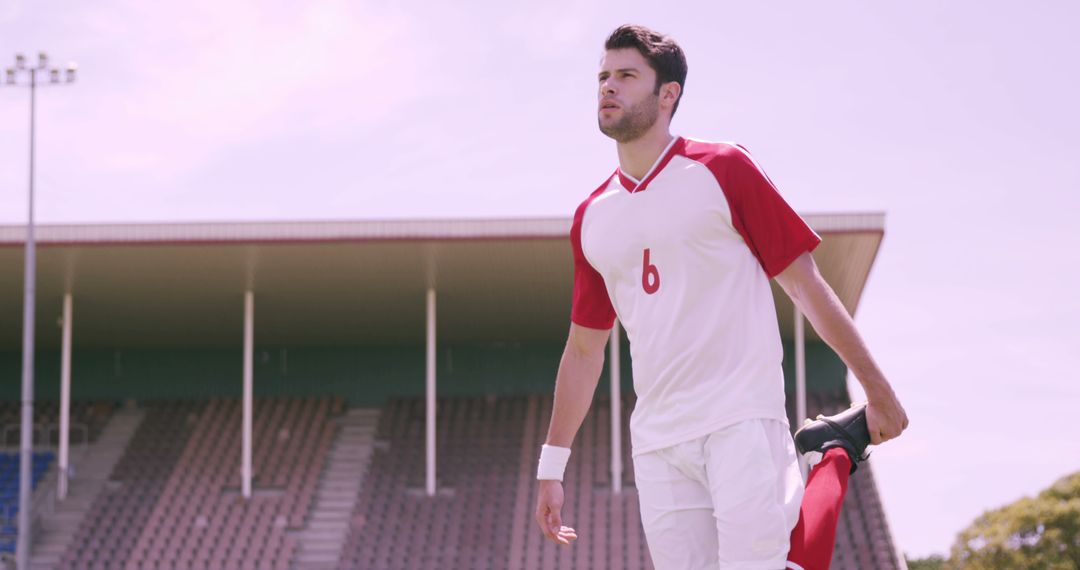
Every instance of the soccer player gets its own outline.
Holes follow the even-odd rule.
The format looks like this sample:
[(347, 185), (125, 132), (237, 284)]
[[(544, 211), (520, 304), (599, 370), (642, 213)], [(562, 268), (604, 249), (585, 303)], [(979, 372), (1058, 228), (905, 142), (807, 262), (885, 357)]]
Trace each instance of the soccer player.
[[(570, 235), (575, 266), (570, 332), (557, 374), (553, 412), (538, 468), (537, 522), (551, 541), (570, 545), (577, 533), (560, 522), (564, 496), (561, 482), (573, 440), (589, 408), (603, 364), (604, 349), (617, 314), (630, 340), (637, 403), (629, 425), (643, 529), (656, 570), (800, 568), (796, 556), (831, 554), (838, 512), (849, 470), (861, 459), (862, 448), (897, 437), (908, 425), (906, 413), (868, 351), (846, 310), (820, 275), (810, 254), (821, 240), (789, 206), (749, 153), (739, 145), (701, 141), (671, 135), (669, 126), (683, 93), (687, 69), (685, 55), (672, 39), (640, 26), (621, 26), (608, 37), (598, 76), (598, 120), (600, 131), (616, 141), (619, 166), (576, 210)], [(824, 452), (805, 492), (785, 411), (781, 345), (769, 279), (775, 279), (865, 387), (868, 405), (806, 427), (805, 450)]]

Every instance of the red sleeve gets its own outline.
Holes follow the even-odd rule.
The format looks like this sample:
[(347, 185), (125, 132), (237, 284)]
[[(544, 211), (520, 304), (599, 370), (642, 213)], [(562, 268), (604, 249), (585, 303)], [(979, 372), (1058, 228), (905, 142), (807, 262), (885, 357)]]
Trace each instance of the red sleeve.
[(720, 151), (708, 161), (709, 167), (716, 177), (729, 204), (733, 225), (762, 266), (769, 278), (775, 277), (803, 253), (813, 251), (822, 240), (787, 203), (767, 176), (757, 165), (745, 149), (737, 145), (723, 145), (729, 148)]
[(585, 257), (581, 242), (581, 227), (585, 212), (590, 202), (608, 186), (607, 180), (603, 185), (591, 194), (576, 210), (570, 234), (574, 264), (574, 276), (571, 318), (572, 322), (585, 327), (597, 329), (610, 329), (613, 325), (616, 316), (602, 277)]

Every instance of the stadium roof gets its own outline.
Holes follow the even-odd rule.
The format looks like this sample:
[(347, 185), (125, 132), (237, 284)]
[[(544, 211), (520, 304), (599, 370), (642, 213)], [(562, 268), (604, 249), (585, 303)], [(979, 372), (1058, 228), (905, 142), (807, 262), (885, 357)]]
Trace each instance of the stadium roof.
[[(437, 289), (439, 342), (503, 341), (520, 342), (562, 340), (568, 326), (572, 272), (568, 217), (541, 219), (509, 219), (54, 225), (38, 226), (37, 335), (40, 346), (59, 346), (62, 295), (70, 289), (74, 298), (73, 341), (76, 346), (235, 346), (241, 342), (244, 292), (250, 286), (255, 294), (255, 341), (262, 346), (423, 343), (426, 288)], [(815, 214), (803, 216), (824, 239), (814, 255), (821, 271), (850, 312), (854, 313), (884, 234), (884, 214)], [(0, 349), (17, 348), (21, 342), (25, 226), (0, 226)], [(791, 337), (792, 305), (774, 283), (782, 334)]]

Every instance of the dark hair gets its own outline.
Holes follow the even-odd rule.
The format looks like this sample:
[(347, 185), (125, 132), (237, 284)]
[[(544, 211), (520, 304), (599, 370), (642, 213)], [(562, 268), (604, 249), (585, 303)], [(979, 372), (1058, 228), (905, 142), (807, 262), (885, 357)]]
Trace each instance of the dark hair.
[(685, 55), (680, 46), (671, 38), (643, 26), (627, 24), (619, 27), (605, 41), (605, 50), (632, 48), (637, 49), (657, 74), (657, 78), (654, 93), (658, 94), (662, 84), (674, 81), (680, 85), (680, 94), (673, 107), (672, 116), (677, 109), (685, 84), (688, 68)]

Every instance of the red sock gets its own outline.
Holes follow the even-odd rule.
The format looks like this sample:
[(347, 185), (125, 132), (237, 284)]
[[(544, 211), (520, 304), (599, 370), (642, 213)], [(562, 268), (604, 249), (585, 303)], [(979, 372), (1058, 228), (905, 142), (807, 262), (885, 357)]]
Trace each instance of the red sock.
[(826, 452), (821, 462), (812, 469), (806, 487), (800, 510), (800, 518), (791, 535), (788, 560), (790, 568), (800, 568), (804, 570), (827, 570), (831, 562), (840, 514), (850, 475), (851, 460), (842, 448), (832, 448)]

